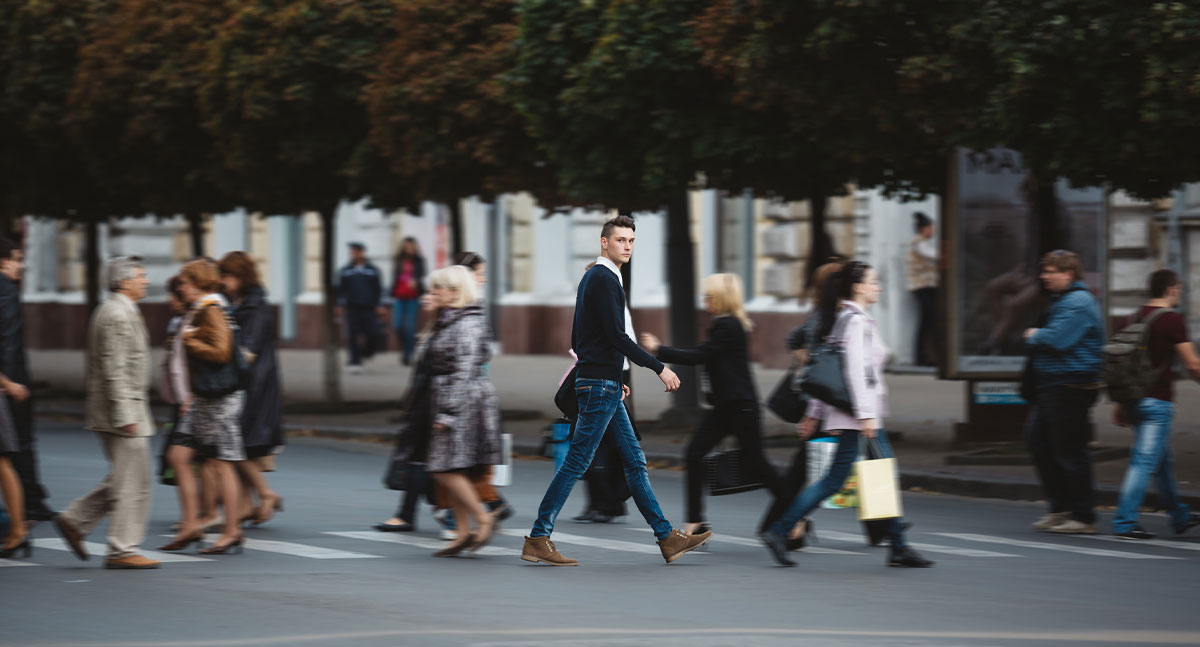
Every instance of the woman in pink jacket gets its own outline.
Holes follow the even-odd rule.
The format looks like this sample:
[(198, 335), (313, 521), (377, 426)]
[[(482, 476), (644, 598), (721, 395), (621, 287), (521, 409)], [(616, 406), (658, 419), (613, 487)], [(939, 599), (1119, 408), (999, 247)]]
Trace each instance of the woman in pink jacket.
[[(882, 420), (888, 413), (887, 390), (882, 373), (890, 353), (869, 312), (870, 306), (879, 300), (880, 286), (875, 270), (862, 261), (849, 261), (830, 278), (820, 298), (820, 325), (816, 339), (830, 339), (843, 348), (846, 383), (851, 395), (854, 411), (843, 411), (818, 400), (813, 400), (807, 416), (800, 424), (800, 437), (805, 440), (815, 431), (818, 421), (823, 421), (825, 432), (838, 437), (838, 445), (833, 463), (824, 478), (805, 489), (791, 504), (786, 513), (759, 536), (780, 565), (791, 566), (795, 564), (787, 555), (787, 533), (797, 522), (806, 517), (824, 500), (842, 487), (858, 454), (861, 436), (869, 439), (882, 438)], [(891, 542), (888, 566), (925, 567), (934, 565), (906, 544), (901, 518), (889, 519), (888, 532)]]

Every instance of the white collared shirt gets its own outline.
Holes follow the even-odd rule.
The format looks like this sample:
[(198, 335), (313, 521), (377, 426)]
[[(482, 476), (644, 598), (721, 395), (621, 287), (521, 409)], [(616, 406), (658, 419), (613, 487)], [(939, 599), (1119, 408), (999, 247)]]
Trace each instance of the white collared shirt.
[[(624, 287), (623, 278), (618, 267), (612, 260), (607, 257), (602, 255), (597, 258), (596, 264), (605, 267), (614, 273), (618, 279), (619, 283)], [(627, 302), (624, 309), (625, 320), (625, 330), (627, 335), (636, 345), (637, 339), (634, 330), (632, 316)], [(630, 370), (630, 364), (627, 357), (623, 362), (622, 370), (626, 371)]]

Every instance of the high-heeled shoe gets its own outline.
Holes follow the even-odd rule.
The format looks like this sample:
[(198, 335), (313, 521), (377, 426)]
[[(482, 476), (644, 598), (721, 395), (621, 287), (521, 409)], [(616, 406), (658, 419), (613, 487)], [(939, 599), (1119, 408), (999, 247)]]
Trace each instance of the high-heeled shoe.
[(214, 555), (242, 553), (245, 537), (240, 534), (237, 538), (223, 544), (214, 543), (210, 546), (196, 551), (200, 554), (209, 555)]
[(495, 517), (490, 517), (491, 521), (486, 533), (480, 530), (469, 550), (475, 553), (488, 544), (495, 534), (499, 527), (499, 520)]
[(258, 526), (265, 523), (271, 519), (275, 512), (282, 512), (284, 509), (282, 496), (276, 496), (272, 505), (268, 506), (262, 504), (253, 517), (252, 526)]
[(810, 539), (814, 544), (818, 542), (815, 532), (815, 526), (811, 518), (803, 519), (803, 531), (800, 536), (794, 538), (790, 537), (786, 540), (787, 550), (792, 551), (801, 549), (805, 547)]
[(433, 553), (433, 557), (454, 557), (475, 544), (475, 534), (468, 534), (463, 538), (447, 547)]
[(20, 552), (22, 553), (22, 557), (29, 558), (32, 554), (33, 545), (27, 534), (19, 543), (8, 548), (4, 548), (0, 549), (0, 559), (8, 559)]
[(163, 551), (180, 551), (185, 549), (194, 542), (200, 544), (197, 548), (203, 548), (204, 533), (203, 529), (184, 537), (179, 537), (164, 545), (157, 548), (156, 550)]

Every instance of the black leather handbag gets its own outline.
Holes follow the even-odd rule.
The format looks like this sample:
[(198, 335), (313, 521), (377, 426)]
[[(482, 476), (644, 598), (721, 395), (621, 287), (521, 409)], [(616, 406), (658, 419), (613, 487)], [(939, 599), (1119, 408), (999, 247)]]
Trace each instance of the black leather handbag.
[(765, 487), (758, 475), (745, 468), (744, 459), (741, 449), (732, 449), (708, 454), (703, 460), (709, 492), (712, 496), (718, 496), (739, 493), (759, 489)]
[(557, 408), (562, 412), (563, 416), (572, 421), (576, 420), (578, 416), (579, 407), (577, 394), (575, 389), (577, 373), (577, 367), (572, 367), (568, 374), (556, 392), (554, 398), (554, 402)]
[(777, 416), (788, 423), (798, 423), (804, 416), (808, 407), (808, 400), (805, 394), (797, 389), (797, 375), (799, 370), (796, 366), (792, 366), (775, 387), (768, 398), (767, 407)]
[[(810, 397), (817, 399), (843, 411), (853, 412), (853, 401), (846, 380), (844, 348), (836, 341), (839, 337), (836, 330), (831, 335), (813, 348), (801, 382), (801, 390)], [(844, 328), (845, 320), (852, 315), (843, 315), (844, 319), (839, 322), (838, 329)]]

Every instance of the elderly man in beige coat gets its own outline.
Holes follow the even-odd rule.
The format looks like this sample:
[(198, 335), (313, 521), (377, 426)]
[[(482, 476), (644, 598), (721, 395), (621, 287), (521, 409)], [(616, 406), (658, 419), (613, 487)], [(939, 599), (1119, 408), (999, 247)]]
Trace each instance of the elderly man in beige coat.
[(148, 332), (136, 302), (144, 297), (149, 283), (139, 258), (121, 257), (110, 262), (108, 270), (112, 297), (97, 309), (90, 322), (88, 335), (87, 428), (97, 432), (111, 471), (92, 491), (70, 504), (55, 520), (60, 534), (81, 560), (89, 557), (82, 540), (103, 517), (110, 516), (106, 568), (123, 569), (159, 568), (159, 563), (137, 553), (145, 534), (150, 506), (151, 465), (150, 437), (156, 433), (147, 395), (150, 378), (150, 353)]

